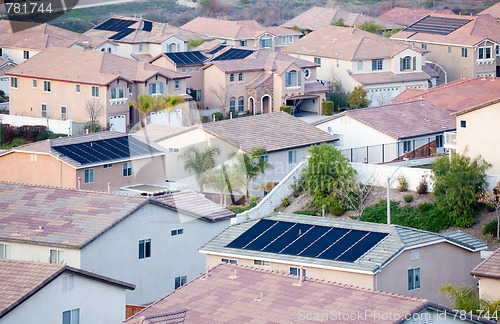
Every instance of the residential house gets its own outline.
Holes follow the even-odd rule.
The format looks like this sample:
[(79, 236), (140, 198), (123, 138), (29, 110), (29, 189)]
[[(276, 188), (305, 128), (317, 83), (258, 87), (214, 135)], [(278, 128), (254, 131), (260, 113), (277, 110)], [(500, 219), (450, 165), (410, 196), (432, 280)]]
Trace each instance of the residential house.
[(302, 110), (321, 114), (321, 104), (325, 99), (327, 88), (317, 80), (316, 68), (318, 64), (278, 53), (261, 50), (241, 59), (214, 60), (204, 66), (204, 106), (211, 108), (218, 108), (228, 114), (231, 112), (238, 115), (247, 113), (254, 114), (274, 112), (280, 111), (280, 107), (284, 105), (291, 105), (294, 111)]
[(102, 276), (93, 272), (86, 271), (65, 265), (0, 259), (0, 292), (2, 299), (0, 306), (0, 323), (35, 323), (39, 322), (68, 324), (75, 323), (119, 323), (125, 319), (125, 300), (126, 290), (134, 290), (134, 285)]
[(254, 20), (244, 20), (234, 21), (204, 17), (197, 17), (179, 28), (192, 32), (204, 35), (219, 41), (219, 42), (227, 45), (243, 47), (257, 47), (279, 51), (290, 44), (298, 40), (302, 33), (292, 29), (278, 26), (264, 27)]
[[(0, 203), (4, 206), (0, 212), (0, 245), (10, 259), (63, 264), (135, 284), (136, 290), (126, 292), (126, 304), (144, 305), (150, 303), (197, 276), (205, 270), (205, 258), (198, 253), (198, 248), (228, 226), (234, 214), (194, 192), (184, 191), (165, 193), (158, 192), (151, 196), (124, 194), (109, 194), (80, 190), (6, 183), (0, 184)], [(108, 303), (103, 302), (99, 310)]]
[(353, 28), (333, 26), (325, 26), (310, 33), (285, 49), (284, 52), (290, 55), (307, 61), (314, 62), (320, 65), (316, 70), (316, 78), (321, 80), (325, 83), (333, 85), (340, 82), (345, 92), (351, 92), (356, 86), (362, 86), (367, 92), (367, 97), (373, 106), (388, 104), (392, 98), (408, 88), (426, 89), (435, 84), (435, 77), (434, 72), (429, 72), (425, 67), (427, 50), (392, 41), (384, 37)]
[(447, 297), (438, 290), (444, 283), (475, 285), (475, 280), (468, 274), (480, 261), (480, 251), (487, 248), (486, 244), (461, 231), (454, 231), (442, 234), (433, 233), (397, 225), (390, 225), (279, 213), (261, 219), (246, 222), (231, 226), (200, 249), (207, 257), (207, 265), (211, 267), (224, 262), (250, 266), (323, 280), (426, 299), (443, 304), (449, 304)]
[(472, 270), (471, 275), (478, 279), (479, 293), (480, 298), (485, 300), (492, 301), (496, 301), (500, 300), (500, 249), (498, 249), (480, 264)]
[(454, 15), (453, 11), (450, 9), (439, 9), (437, 10), (431, 9), (411, 8), (403, 7), (395, 7), (378, 16), (379, 20), (385, 21), (405, 27), (407, 27), (427, 16), (434, 13), (440, 13)]
[(478, 15), (490, 15), (495, 18), (500, 22), (500, 5), (499, 3), (495, 3), (484, 10), (478, 13)]
[(402, 41), (417, 47), (421, 47), (429, 51), (427, 58), (440, 70), (444, 70), (445, 81), (452, 81), (464, 78), (474, 78), (482, 76), (500, 76), (499, 44), (500, 40), (500, 25), (497, 20), (489, 15), (471, 16), (459, 16), (433, 13), (425, 17), (392, 36), (391, 39)]
[(136, 138), (119, 132), (104, 132), (87, 135), (46, 140), (16, 147), (0, 154), (0, 180), (18, 183), (80, 189), (107, 192), (116, 190), (127, 185), (149, 183), (155, 184), (164, 182), (166, 178), (165, 171), (165, 154), (160, 147), (147, 143)]
[(124, 322), (129, 324), (164, 323), (263, 323), (337, 322), (382, 323), (403, 323), (408, 324), (417, 322), (448, 323), (456, 320), (471, 323), (494, 323), (493, 321), (467, 313), (459, 317), (452, 309), (421, 299), (351, 286), (336, 282), (297, 277), (278, 272), (231, 264), (220, 264), (171, 294), (162, 298)]
[(112, 45), (104, 39), (98, 38), (93, 39), (84, 35), (61, 28), (47, 24), (40, 24), (29, 22), (6, 20), (0, 20), (0, 57), (10, 61), (15, 64), (19, 64), (36, 55), (45, 49), (53, 47), (60, 48), (66, 48), (71, 46), (76, 43), (85, 44), (86, 48), (91, 48), (99, 51)]
[(171, 52), (179, 52), (188, 50), (188, 41), (195, 39), (208, 39), (205, 36), (172, 26), (167, 23), (161, 23), (148, 20), (138, 17), (116, 16), (110, 18), (93, 28), (85, 32), (84, 35), (91, 38), (107, 39), (116, 46), (108, 48), (110, 52), (126, 58), (133, 58), (137, 60), (147, 62), (162, 53)]
[(338, 22), (342, 21), (347, 26), (359, 26), (366, 22), (372, 21), (378, 25), (383, 26), (386, 30), (390, 30), (402, 27), (402, 26), (385, 20), (360, 13), (352, 13), (339, 8), (318, 7), (314, 6), (313, 7), (282, 24), (281, 27), (293, 28), (297, 27), (306, 31), (309, 32), (316, 30), (325, 25), (330, 25), (334, 22)]
[(11, 79), (10, 98), (10, 115), (16, 115), (64, 120), (68, 119), (80, 123), (88, 123), (92, 114), (101, 127), (105, 128), (109, 122), (112, 130), (125, 132), (133, 125), (139, 122), (142, 117), (139, 111), (130, 107), (130, 100), (136, 100), (139, 94), (150, 94), (154, 96), (165, 95), (186, 95), (186, 76), (173, 71), (146, 63), (124, 58), (107, 52), (87, 51), (65, 48), (48, 48), (37, 56), (7, 72)]
[(15, 66), (16, 64), (1, 57), (0, 58), (0, 91), (4, 91), (4, 94), (9, 95), (10, 85), (9, 78), (5, 73)]
[(351, 162), (378, 163), (385, 163), (406, 158), (417, 158), (428, 157), (436, 153), (446, 153), (444, 146), (444, 133), (455, 130), (455, 119), (448, 111), (423, 100), (416, 100), (403, 103), (346, 111), (318, 121), (312, 124), (317, 127), (339, 138), (338, 147)]
[(284, 112), (278, 112), (269, 114), (241, 117), (203, 124), (196, 126), (180, 129), (178, 133), (173, 132), (162, 137), (156, 137), (155, 133), (148, 130), (144, 134), (151, 133), (157, 145), (161, 146), (170, 152), (166, 160), (167, 180), (172, 181), (178, 181), (184, 183), (191, 183), (191, 189), (198, 188), (195, 182), (184, 169), (183, 163), (178, 157), (188, 148), (193, 146), (202, 149), (209, 147), (219, 147), (220, 153), (216, 158), (216, 164), (221, 165), (229, 160), (228, 156), (239, 151), (250, 153), (253, 149), (261, 147), (267, 150), (268, 154), (262, 157), (274, 167), (267, 171), (264, 175), (253, 181), (251, 191), (262, 195), (262, 190), (258, 189), (259, 185), (271, 182), (279, 182), (302, 161), (309, 155), (308, 148), (312, 145), (318, 145), (322, 143), (334, 144), (337, 139), (333, 136), (319, 129)]

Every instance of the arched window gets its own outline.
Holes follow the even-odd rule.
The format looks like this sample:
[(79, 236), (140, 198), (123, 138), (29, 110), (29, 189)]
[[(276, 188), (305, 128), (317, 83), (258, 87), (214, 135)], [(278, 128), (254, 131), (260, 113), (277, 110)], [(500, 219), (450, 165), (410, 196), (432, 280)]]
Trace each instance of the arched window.
[(409, 56), (407, 56), (402, 59), (402, 70), (411, 70), (411, 57)]
[(234, 113), (235, 112), (236, 104), (236, 100), (234, 97), (230, 98), (229, 105), (229, 107), (230, 111)]
[(110, 47), (107, 49), (108, 53), (111, 53), (111, 48)]
[(243, 113), (244, 111), (244, 106), (245, 102), (244, 97), (239, 97), (238, 100), (238, 111), (239, 113)]
[(363, 70), (363, 61), (358, 61), (357, 64), (357, 69), (359, 70)]
[(285, 74), (286, 81), (285, 79), (286, 85), (286, 87), (296, 86), (297, 84), (297, 72), (294, 70), (287, 72)]
[(168, 52), (172, 52), (170, 53), (176, 52), (177, 48), (176, 44), (174, 43), (170, 43), (172, 44), (169, 44), (168, 48)]
[(234, 74), (230, 74), (229, 79), (230, 83), (233, 83), (235, 81)]

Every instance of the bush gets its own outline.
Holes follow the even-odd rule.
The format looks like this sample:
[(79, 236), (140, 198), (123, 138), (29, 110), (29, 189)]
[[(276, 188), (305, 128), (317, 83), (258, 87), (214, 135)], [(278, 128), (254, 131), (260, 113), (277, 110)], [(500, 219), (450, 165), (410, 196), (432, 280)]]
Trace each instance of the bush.
[(407, 203), (411, 203), (409, 202), (413, 201), (413, 195), (409, 194), (408, 194), (404, 196), (403, 195), (403, 200)]
[(250, 197), (248, 205), (244, 206), (236, 206), (238, 205), (227, 206), (226, 208), (236, 214), (240, 214), (247, 210), (248, 210), (254, 207), (258, 204), (258, 200), (254, 197)]
[(224, 119), (222, 118), (224, 117), (222, 113), (220, 112), (216, 112), (212, 114), (212, 121), (215, 116), (215, 121), (219, 121)]
[(429, 203), (425, 202), (418, 204), (417, 207), (418, 212), (423, 213), (428, 212), (426, 211), (430, 210), (433, 205)]
[(330, 207), (329, 212), (334, 215), (336, 216), (340, 216), (344, 214), (346, 210), (342, 206), (338, 205), (333, 205), (335, 206)]
[(424, 194), (426, 194), (428, 191), (428, 185), (425, 177), (422, 177), (419, 183), (419, 184), (416, 189), (417, 193), (421, 195)]
[(16, 137), (10, 143), (3, 145), (4, 150), (5, 149), (9, 149), (18, 146), (26, 144), (27, 142), (24, 138)]
[(281, 205), (283, 207), (288, 207), (290, 205), (290, 201), (289, 197), (286, 197), (282, 200)]
[(498, 222), (497, 219), (495, 219), (485, 224), (484, 225), (483, 230), (483, 234), (486, 235), (491, 235), (494, 237), (498, 236), (497, 235), (497, 226)]
[(298, 210), (292, 213), (295, 213), (293, 214), (307, 215), (312, 216), (316, 216), (316, 212), (311, 210)]
[(402, 175), (397, 178), (398, 184), (397, 190), (401, 192), (404, 192), (408, 190), (408, 183), (406, 178)]
[(322, 104), (322, 113), (325, 115), (333, 115), (334, 109), (334, 105), (333, 101), (323, 101)]
[(293, 108), (292, 106), (288, 106), (284, 105), (285, 106), (280, 106), (280, 111), (283, 111), (291, 115), (292, 113), (292, 108)]

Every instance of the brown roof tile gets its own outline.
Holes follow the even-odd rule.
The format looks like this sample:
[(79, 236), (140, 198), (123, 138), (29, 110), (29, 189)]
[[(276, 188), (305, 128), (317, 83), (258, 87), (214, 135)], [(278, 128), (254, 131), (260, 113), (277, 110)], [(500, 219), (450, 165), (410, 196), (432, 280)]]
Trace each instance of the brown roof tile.
[(498, 249), (475, 268), (472, 270), (471, 274), (480, 277), (485, 277), (497, 279), (500, 279), (500, 249)]
[[(401, 319), (405, 314), (413, 314), (426, 308), (427, 304), (426, 300), (339, 284), (306, 278), (299, 286), (297, 277), (280, 274), (274, 272), (246, 267), (221, 264), (210, 270), (207, 278), (203, 275), (156, 302), (128, 319), (126, 323), (141, 323), (140, 318), (187, 308), (185, 320), (188, 323), (298, 323), (306, 320), (305, 315), (313, 316), (333, 316), (337, 310), (343, 314), (363, 314), (367, 311), (381, 313), (391, 313)], [(360, 318), (352, 323), (379, 323), (376, 318), (368, 317)], [(388, 323), (400, 323), (396, 320)], [(331, 322), (334, 317), (327, 317)]]
[(377, 17), (382, 20), (386, 21), (403, 26), (408, 26), (430, 14), (437, 13), (454, 14), (451, 9), (435, 10), (422, 9), (412, 8), (399, 7), (395, 7)]
[(282, 150), (290, 148), (308, 146), (325, 142), (332, 142), (337, 139), (329, 134), (301, 120), (283, 112), (273, 113), (244, 117), (203, 124), (203, 128), (208, 132), (220, 138), (238, 143), (241, 149), (249, 152), (255, 148), (260, 147), (265, 148), (268, 152)]
[(389, 83), (394, 83), (405, 82), (429, 80), (431, 77), (427, 73), (423, 72), (406, 72), (402, 73), (382, 72), (376, 72), (372, 73), (368, 73), (350, 74), (355, 80), (364, 85), (380, 84)]
[(479, 13), (477, 14), (480, 15), (487, 14), (492, 16), (496, 18), (496, 19), (500, 19), (500, 2), (499, 2), (495, 4), (482, 11)]

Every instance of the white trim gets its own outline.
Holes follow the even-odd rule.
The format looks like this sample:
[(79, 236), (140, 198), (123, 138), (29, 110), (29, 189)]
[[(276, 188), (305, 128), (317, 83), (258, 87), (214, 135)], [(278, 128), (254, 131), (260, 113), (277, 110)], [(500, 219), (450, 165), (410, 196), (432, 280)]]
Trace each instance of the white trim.
[(261, 97), (261, 114), (264, 114), (264, 107), (263, 103), (264, 101), (264, 97), (269, 97), (269, 113), (273, 112), (272, 97), (268, 94), (266, 94)]

